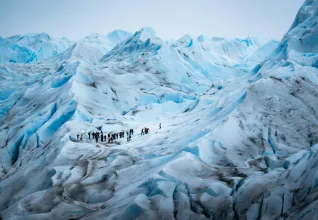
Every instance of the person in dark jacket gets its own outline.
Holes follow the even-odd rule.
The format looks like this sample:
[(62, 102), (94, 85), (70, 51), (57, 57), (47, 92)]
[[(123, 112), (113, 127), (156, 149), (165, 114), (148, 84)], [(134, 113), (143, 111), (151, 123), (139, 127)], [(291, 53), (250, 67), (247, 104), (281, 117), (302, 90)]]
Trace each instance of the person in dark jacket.
[(91, 134), (92, 133), (88, 132), (89, 140), (91, 135)]

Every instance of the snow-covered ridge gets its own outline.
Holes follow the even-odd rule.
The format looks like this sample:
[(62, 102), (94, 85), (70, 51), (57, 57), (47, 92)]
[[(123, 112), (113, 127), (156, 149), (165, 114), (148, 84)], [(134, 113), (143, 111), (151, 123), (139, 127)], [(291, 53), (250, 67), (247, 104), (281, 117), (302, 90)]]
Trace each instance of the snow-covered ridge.
[(39, 34), (32, 34), (21, 36), (19, 35), (6, 38), (0, 38), (0, 47), (1, 51), (0, 58), (0, 63), (5, 63), (9, 62), (14, 63), (27, 63), (39, 61), (60, 54), (73, 44), (72, 42), (65, 38), (57, 39), (52, 39), (49, 35), (45, 33)]
[(132, 36), (132, 34), (131, 33), (120, 30), (116, 30), (106, 35), (92, 34), (77, 42), (77, 45), (74, 53), (79, 57), (88, 61), (97, 61), (100, 59), (108, 52), (121, 42)]
[[(0, 48), (1, 52), (0, 59), (0, 63), (28, 63), (40, 61), (56, 56), (62, 53), (75, 43), (66, 38), (54, 39), (44, 32), (39, 34), (18, 35), (5, 38), (0, 38)], [(91, 34), (78, 42), (75, 52), (80, 56), (85, 56), (92, 59), (98, 55), (98, 59), (114, 47), (114, 46), (132, 35), (128, 32), (120, 30), (116, 30), (106, 35)]]
[[(277, 41), (264, 39), (260, 40), (256, 38), (250, 37), (243, 39), (236, 38), (232, 39), (218, 38), (210, 38), (201, 35), (195, 39), (188, 35), (177, 40), (173, 40), (167, 43), (173, 47), (191, 47), (193, 40), (197, 46), (198, 46), (212, 54), (214, 62), (224, 62), (226, 59), (226, 64), (241, 63), (244, 58), (251, 57), (245, 61), (253, 60), (252, 66), (256, 64), (266, 57), (252, 54), (258, 49), (266, 45), (273, 45), (268, 49), (272, 50), (275, 48)], [(65, 38), (55, 39), (44, 33), (39, 34), (19, 35), (6, 38), (0, 38), (0, 48), (1, 50), (0, 63), (27, 63), (45, 60), (46, 59), (57, 55), (63, 52), (74, 43)], [(77, 42), (75, 52), (77, 55), (83, 59), (96, 61), (112, 49), (118, 44), (132, 36), (132, 34), (128, 32), (120, 30), (116, 30), (106, 35), (92, 34)], [(156, 32), (151, 28), (145, 27), (135, 33), (136, 37), (145, 42), (148, 38), (156, 39)], [(188, 39), (187, 45), (183, 45), (184, 40)], [(262, 53), (268, 54), (268, 50)], [(218, 60), (222, 56), (222, 61)]]

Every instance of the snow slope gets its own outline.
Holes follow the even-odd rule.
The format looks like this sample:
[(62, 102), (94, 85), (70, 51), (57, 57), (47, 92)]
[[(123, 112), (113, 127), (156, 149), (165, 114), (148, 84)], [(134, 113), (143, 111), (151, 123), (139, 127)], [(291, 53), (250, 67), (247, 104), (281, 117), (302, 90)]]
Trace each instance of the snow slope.
[[(318, 1), (307, 0), (300, 10), (292, 26), (272, 55), (261, 64), (255, 74), (260, 79), (247, 89), (247, 97), (229, 118), (227, 122), (216, 130), (214, 134), (226, 147), (239, 151), (249, 149), (257, 155), (258, 163), (262, 161), (272, 169), (279, 168), (272, 173), (259, 177), (250, 177), (242, 184), (242, 188), (238, 192), (237, 210), (240, 218), (249, 215), (251, 219), (260, 216), (272, 219), (280, 218), (301, 219), (312, 219), (317, 218), (316, 204), (317, 194), (316, 176), (317, 166), (316, 147), (311, 147), (318, 143), (317, 116), (317, 89), (318, 77), (317, 64)], [(230, 126), (238, 135), (229, 139), (226, 135)], [(253, 200), (241, 202), (246, 197), (252, 194)]]
[[(202, 35), (195, 39), (188, 35), (187, 35), (176, 41), (169, 42), (172, 47), (176, 48), (179, 53), (183, 55), (185, 60), (194, 68), (206, 75), (216, 78), (223, 78), (230, 74), (243, 75), (253, 67), (255, 66), (265, 59), (277, 46), (278, 42), (274, 40), (269, 40), (265, 39), (261, 40), (252, 37), (248, 37), (245, 39), (233, 38), (235, 39), (215, 38), (209, 38)], [(229, 71), (231, 69), (234, 71)]]
[[(221, 137), (227, 126), (233, 126), (233, 123), (242, 125), (235, 128), (240, 135), (253, 139), (253, 143), (247, 143), (242, 145), (253, 145), (256, 143), (261, 144), (264, 152), (272, 154), (275, 159), (286, 156), (296, 152), (300, 149), (308, 149), (318, 142), (317, 118), (316, 111), (318, 107), (317, 96), (317, 44), (317, 29), (316, 24), (317, 18), (315, 13), (317, 13), (316, 1), (307, 1), (299, 12), (293, 25), (282, 41), (274, 52), (270, 57), (260, 64), (254, 74), (260, 79), (248, 88), (247, 97), (225, 124), (216, 132), (216, 136)], [(224, 142), (237, 149), (243, 143), (236, 139), (229, 140), (224, 136)]]
[(120, 30), (115, 30), (105, 36), (97, 34), (92, 34), (77, 42), (77, 46), (75, 50), (75, 54), (81, 58), (86, 60), (97, 61), (105, 54), (109, 51), (119, 43), (123, 41), (132, 36), (132, 34), (131, 33)]
[[(116, 31), (106, 37), (94, 35), (72, 45), (59, 54), (36, 63), (20, 64), (8, 63), (0, 65), (0, 164), (0, 214), (3, 219), (217, 219), (312, 219), (317, 217), (316, 205), (317, 183), (317, 121), (316, 114), (317, 72), (316, 39), (318, 1), (307, 0), (299, 12), (293, 25), (275, 50), (277, 41), (261, 41), (250, 37), (246, 39), (229, 39), (186, 36), (176, 41), (162, 41), (151, 28), (144, 28), (132, 35)], [(88, 139), (87, 132), (101, 130), (107, 133), (125, 131), (133, 127), (135, 132), (130, 143), (121, 138), (113, 144), (97, 143)], [(145, 127), (150, 127), (150, 134), (142, 136), (138, 132)], [(78, 133), (84, 134), (84, 142), (76, 142), (75, 138)], [(163, 129), (157, 128), (160, 122)]]

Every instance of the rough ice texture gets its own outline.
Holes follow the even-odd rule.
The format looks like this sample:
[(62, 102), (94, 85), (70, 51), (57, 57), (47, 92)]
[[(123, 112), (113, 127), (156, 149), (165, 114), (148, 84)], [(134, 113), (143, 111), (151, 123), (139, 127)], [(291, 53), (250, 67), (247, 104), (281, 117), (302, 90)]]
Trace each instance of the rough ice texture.
[[(21, 58), (21, 64), (9, 63), (12, 55), (7, 53), (6, 39), (0, 38), (1, 59), (0, 72), (0, 216), (4, 219), (237, 219), (317, 219), (318, 154), (317, 95), (318, 0), (307, 0), (300, 10), (292, 27), (280, 43), (271, 40), (210, 38), (205, 36), (194, 38), (187, 35), (178, 40), (162, 41), (151, 28), (144, 28), (132, 35), (122, 31), (116, 31), (104, 36), (94, 34), (63, 49), (60, 53), (36, 62), (20, 51), (13, 55)], [(129, 143), (122, 139), (113, 144), (96, 143), (88, 139), (87, 132), (101, 130), (105, 133), (126, 130), (133, 127), (136, 131)], [(144, 127), (150, 127), (150, 134), (142, 136), (138, 133)], [(78, 133), (84, 133), (84, 142), (75, 142)], [(47, 45), (48, 36), (43, 35), (45, 41), (34, 45)], [(20, 42), (20, 38), (9, 38), (13, 43)], [(35, 38), (27, 38), (28, 46)]]

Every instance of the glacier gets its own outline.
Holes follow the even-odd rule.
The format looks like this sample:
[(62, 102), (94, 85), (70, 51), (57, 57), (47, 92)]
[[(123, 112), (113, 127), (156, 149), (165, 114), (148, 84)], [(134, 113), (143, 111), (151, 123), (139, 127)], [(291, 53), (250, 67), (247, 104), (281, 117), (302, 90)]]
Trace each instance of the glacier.
[[(44, 33), (0, 38), (0, 218), (5, 219), (252, 219), (298, 219), (309, 220), (317, 218), (318, 148), (317, 86), (318, 82), (318, 0), (307, 0), (300, 9), (292, 26), (280, 42), (270, 39), (262, 39), (250, 36), (244, 39), (185, 35), (179, 39), (163, 41), (152, 28), (145, 27), (133, 33), (117, 30), (106, 35), (92, 34), (76, 42), (71, 42), (65, 38), (55, 39)], [(88, 132), (101, 131), (108, 133), (127, 131), (132, 128), (136, 131), (131, 140), (117, 139), (114, 143), (98, 142), (88, 138)], [(150, 128), (150, 134), (140, 136), (140, 130), (146, 127)], [(83, 141), (76, 141), (77, 134), (83, 134)]]
[(44, 33), (38, 34), (31, 34), (22, 36), (18, 35), (6, 38), (0, 38), (0, 46), (1, 50), (0, 59), (0, 63), (28, 63), (37, 61), (51, 57), (57, 55), (62, 52), (72, 44), (72, 42), (66, 38), (57, 39), (51, 38), (48, 34)]

